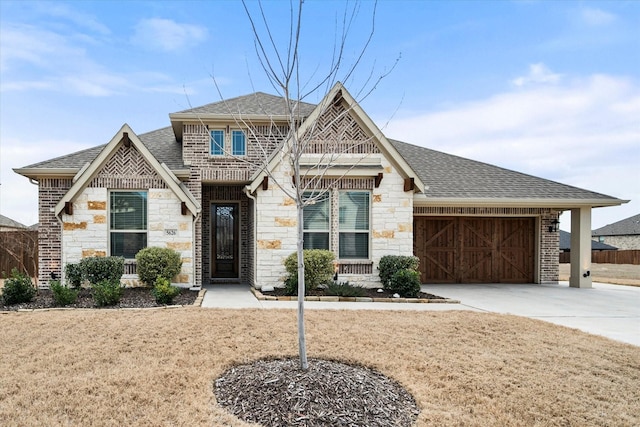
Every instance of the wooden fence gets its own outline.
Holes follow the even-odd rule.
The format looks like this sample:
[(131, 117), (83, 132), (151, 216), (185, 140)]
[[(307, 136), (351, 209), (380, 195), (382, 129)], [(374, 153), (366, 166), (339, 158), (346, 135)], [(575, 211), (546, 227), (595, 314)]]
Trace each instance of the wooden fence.
[(12, 269), (15, 268), (22, 272), (26, 272), (31, 278), (37, 276), (38, 266), (38, 232), (31, 230), (22, 230), (20, 231), (4, 231), (0, 232), (0, 274), (5, 273), (9, 275)]
[[(592, 263), (599, 264), (625, 264), (640, 265), (640, 250), (610, 250), (606, 251), (592, 251), (591, 259)], [(570, 263), (570, 252), (560, 253), (560, 263)]]

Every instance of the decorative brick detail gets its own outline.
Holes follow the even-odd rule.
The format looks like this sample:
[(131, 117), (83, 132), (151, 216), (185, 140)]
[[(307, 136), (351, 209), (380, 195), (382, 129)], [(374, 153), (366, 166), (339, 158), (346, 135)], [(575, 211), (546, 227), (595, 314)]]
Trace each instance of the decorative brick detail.
[(296, 204), (295, 200), (294, 199), (289, 197), (286, 197), (283, 199), (282, 206), (295, 206)]
[(346, 106), (344, 102), (335, 102), (330, 106), (319, 116), (315, 126), (300, 139), (305, 142), (304, 152), (308, 154), (323, 154), (327, 153), (354, 154), (367, 154), (380, 152), (373, 137), (369, 136), (353, 117), (350, 110)]
[(66, 222), (63, 224), (63, 228), (65, 231), (74, 230), (85, 230), (87, 227), (87, 222), (81, 222), (77, 223), (71, 222)]
[(288, 218), (283, 218), (277, 217), (276, 216), (275, 221), (276, 226), (285, 227), (292, 227), (296, 226), (297, 222), (296, 219)]
[(105, 210), (107, 209), (105, 201), (88, 201), (87, 204), (89, 210)]
[(88, 249), (84, 250), (83, 248), (82, 253), (82, 258), (93, 257), (106, 257), (106, 251), (103, 251), (91, 249)]
[(349, 178), (345, 177), (339, 178), (317, 178), (306, 178), (302, 180), (302, 185), (309, 188), (327, 189), (350, 190), (371, 190), (374, 188), (375, 180), (374, 178)]
[(107, 218), (106, 215), (94, 215), (93, 218), (93, 222), (97, 224), (104, 224), (107, 222)]
[(137, 149), (132, 145), (128, 148), (122, 144), (116, 151), (94, 178), (93, 178), (88, 187), (99, 188), (138, 189), (159, 188), (163, 189), (168, 187), (164, 181), (151, 166)]
[(259, 240), (258, 243), (258, 248), (263, 249), (281, 249), (282, 245), (282, 244), (281, 240)]
[(189, 250), (193, 247), (192, 246), (191, 242), (167, 242), (167, 247), (174, 250), (179, 251)]
[(373, 237), (376, 238), (382, 238), (393, 239), (395, 236), (394, 230), (382, 230), (378, 231), (374, 230), (373, 233)]

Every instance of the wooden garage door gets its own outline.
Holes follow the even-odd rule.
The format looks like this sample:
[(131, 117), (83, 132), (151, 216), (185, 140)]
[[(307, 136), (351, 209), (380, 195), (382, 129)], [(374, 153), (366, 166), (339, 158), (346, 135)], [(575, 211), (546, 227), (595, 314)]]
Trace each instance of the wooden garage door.
[(533, 283), (534, 259), (535, 218), (487, 218), (465, 217), (415, 217), (414, 222), (414, 254), (420, 258), (421, 283)]

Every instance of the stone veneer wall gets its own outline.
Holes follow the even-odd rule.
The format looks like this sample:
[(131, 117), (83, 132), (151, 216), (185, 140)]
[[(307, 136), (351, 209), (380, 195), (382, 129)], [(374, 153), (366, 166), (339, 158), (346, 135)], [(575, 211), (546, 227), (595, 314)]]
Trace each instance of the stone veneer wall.
[(39, 216), (38, 243), (39, 256), (38, 279), (38, 286), (42, 288), (48, 288), (52, 273), (61, 278), (63, 269), (62, 264), (61, 239), (61, 224), (53, 212), (56, 205), (72, 185), (72, 179), (44, 178), (39, 180), (38, 192)]
[[(384, 175), (379, 187), (375, 188), (373, 178), (366, 177), (358, 178), (344, 177), (340, 183), (333, 183), (337, 188), (332, 196), (332, 226), (337, 227), (338, 216), (337, 205), (338, 189), (371, 189), (370, 260), (340, 260), (339, 280), (367, 287), (379, 287), (380, 283), (377, 265), (383, 255), (411, 255), (413, 250), (413, 192), (403, 192), (404, 180), (386, 159), (382, 158), (383, 171)], [(297, 214), (294, 200), (286, 196), (282, 190), (270, 180), (268, 190), (258, 189), (256, 196), (258, 201), (257, 223), (257, 266), (255, 287), (260, 288), (265, 285), (282, 286), (285, 273), (283, 262), (286, 257), (296, 250), (297, 230)], [(275, 178), (285, 185), (291, 182), (290, 174), (281, 167), (274, 171)], [(337, 254), (337, 232), (332, 236), (331, 249)]]
[[(109, 256), (109, 250), (109, 192), (108, 188), (88, 187), (77, 196), (73, 203), (73, 215), (62, 214), (63, 228), (62, 234), (63, 264), (79, 262), (83, 258), (93, 256)], [(194, 283), (194, 270), (192, 241), (193, 233), (191, 214), (181, 215), (181, 200), (169, 189), (152, 189), (138, 191), (148, 191), (148, 226), (147, 245), (151, 246), (171, 248), (180, 253), (183, 263), (181, 273), (175, 278), (176, 282), (186, 286)], [(124, 275), (122, 282), (132, 287), (140, 285), (136, 275)]]

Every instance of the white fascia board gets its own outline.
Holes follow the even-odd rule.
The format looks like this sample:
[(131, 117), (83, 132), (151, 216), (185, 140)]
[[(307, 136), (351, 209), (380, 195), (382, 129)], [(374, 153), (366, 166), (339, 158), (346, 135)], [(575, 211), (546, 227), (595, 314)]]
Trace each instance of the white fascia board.
[(629, 200), (613, 199), (557, 199), (535, 198), (520, 199), (508, 198), (438, 198), (428, 197), (423, 194), (414, 194), (414, 206), (442, 207), (516, 207), (539, 208), (569, 209), (583, 207), (599, 207), (618, 206), (629, 202)]
[(16, 173), (31, 179), (46, 178), (54, 177), (67, 178), (72, 178), (78, 173), (79, 169), (77, 168), (15, 168), (12, 170)]

